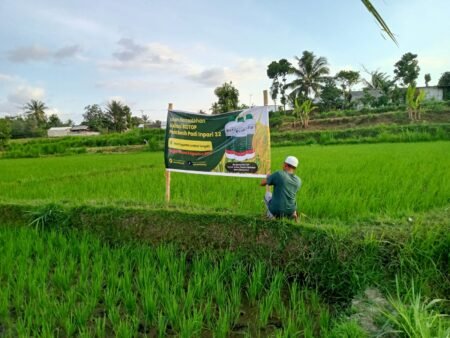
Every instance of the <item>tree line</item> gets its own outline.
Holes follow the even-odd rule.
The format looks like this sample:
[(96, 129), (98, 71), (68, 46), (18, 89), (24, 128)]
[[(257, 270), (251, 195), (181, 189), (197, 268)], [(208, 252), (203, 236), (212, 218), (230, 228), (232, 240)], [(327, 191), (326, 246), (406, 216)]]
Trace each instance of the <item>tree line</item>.
[[(64, 122), (55, 114), (47, 114), (48, 108), (45, 103), (39, 100), (30, 100), (23, 108), (23, 114), (13, 117), (8, 117), (0, 118), (0, 148), (4, 146), (9, 138), (23, 138), (42, 137), (47, 135), (47, 130), (53, 127), (70, 127), (75, 124), (70, 119)], [(142, 115), (142, 117), (133, 116), (130, 107), (117, 100), (112, 100), (106, 104), (104, 108), (97, 104), (89, 105), (84, 108), (83, 121), (81, 124), (88, 126), (90, 130), (104, 133), (113, 132), (122, 132), (128, 129), (134, 128), (141, 124), (150, 123), (157, 127), (161, 125), (161, 121), (151, 122), (147, 115)]]
[[(306, 100), (313, 100), (320, 110), (339, 109), (347, 109), (358, 103), (370, 107), (377, 107), (393, 103), (403, 103), (405, 99), (406, 87), (411, 86), (415, 87), (420, 70), (418, 63), (417, 54), (409, 53), (404, 54), (394, 66), (394, 74), (392, 78), (387, 74), (378, 70), (371, 71), (364, 69), (366, 74), (364, 78), (359, 71), (349, 70), (341, 70), (334, 75), (330, 74), (329, 64), (327, 58), (322, 56), (317, 56), (311, 51), (304, 51), (300, 57), (296, 56), (294, 65), (286, 59), (271, 62), (267, 68), (267, 75), (272, 81), (270, 91), (272, 99), (276, 105), (278, 100), (285, 111), (287, 103), (294, 108), (296, 99), (301, 103)], [(363, 97), (356, 103), (352, 98), (352, 89), (359, 83), (363, 84)], [(424, 78), (427, 86), (431, 79), (430, 74), (425, 74)]]

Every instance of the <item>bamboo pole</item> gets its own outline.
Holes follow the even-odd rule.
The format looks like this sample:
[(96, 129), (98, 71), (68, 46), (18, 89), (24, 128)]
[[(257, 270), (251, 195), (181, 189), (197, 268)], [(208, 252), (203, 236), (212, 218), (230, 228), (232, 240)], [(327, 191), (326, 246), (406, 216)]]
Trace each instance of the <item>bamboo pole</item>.
[[(165, 194), (165, 199), (166, 203), (169, 203), (170, 201), (171, 180), (171, 172), (166, 169), (165, 174), (165, 184), (166, 182), (165, 189), (166, 187)], [(173, 109), (173, 105), (174, 104), (170, 103), (168, 105), (168, 111), (174, 110)]]
[[(263, 90), (263, 98), (264, 106), (268, 106), (268, 90)], [(271, 189), (269, 185), (266, 185), (266, 192), (271, 192)], [(269, 168), (270, 166), (270, 150), (269, 153), (269, 159), (265, 161), (269, 161)], [(269, 139), (269, 150), (270, 148), (270, 137)], [(270, 170), (267, 174), (268, 175), (270, 174)]]

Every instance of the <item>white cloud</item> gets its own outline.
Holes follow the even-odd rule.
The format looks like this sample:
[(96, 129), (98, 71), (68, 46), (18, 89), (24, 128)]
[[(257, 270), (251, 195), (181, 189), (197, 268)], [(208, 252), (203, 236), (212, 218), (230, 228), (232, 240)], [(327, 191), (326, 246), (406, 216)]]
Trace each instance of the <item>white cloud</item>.
[(123, 78), (119, 79), (115, 79), (96, 82), (97, 87), (109, 90), (139, 91), (147, 91), (152, 90), (154, 91), (169, 90), (174, 87), (173, 83), (169, 81), (151, 81), (144, 79), (131, 79)]
[(17, 81), (17, 78), (14, 76), (7, 74), (0, 73), (0, 84), (5, 83), (9, 83)]
[[(191, 71), (191, 74), (187, 75), (187, 78), (191, 80), (207, 87), (215, 87), (227, 81), (231, 81), (236, 84), (242, 84), (255, 81), (264, 80), (265, 78), (265, 74), (266, 62), (250, 58), (245, 59), (236, 59), (230, 67), (213, 67), (195, 71)], [(201, 67), (197, 66), (192, 69), (198, 69)]]
[(25, 86), (19, 86), (12, 92), (7, 96), (7, 101), (14, 104), (24, 104), (30, 100), (33, 99), (38, 100), (42, 100), (45, 95), (45, 91), (44, 89), (39, 87)]
[(0, 101), (0, 115), (14, 115), (22, 113), (22, 109), (25, 104), (31, 99), (42, 100), (45, 96), (45, 90), (40, 87), (35, 87), (27, 85), (21, 85), (11, 90), (4, 101)]
[(224, 82), (227, 78), (227, 69), (219, 67), (211, 67), (213, 68), (208, 68), (198, 72), (188, 75), (187, 78), (207, 87), (214, 87)]

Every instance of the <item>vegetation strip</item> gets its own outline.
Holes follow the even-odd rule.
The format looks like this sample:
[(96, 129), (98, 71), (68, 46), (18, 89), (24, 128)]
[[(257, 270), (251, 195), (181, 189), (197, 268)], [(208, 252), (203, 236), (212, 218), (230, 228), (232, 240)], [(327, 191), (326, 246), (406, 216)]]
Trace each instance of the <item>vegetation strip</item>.
[(230, 250), (242, 255), (243, 260), (262, 260), (273, 266), (285, 267), (287, 273), (307, 286), (317, 288), (332, 302), (346, 302), (359, 291), (372, 284), (385, 285), (387, 280), (393, 281), (394, 275), (400, 272), (408, 278), (415, 278), (428, 296), (441, 297), (450, 293), (448, 254), (450, 247), (450, 236), (449, 211), (444, 209), (431, 220), (419, 218), (414, 225), (399, 221), (371, 226), (353, 227), (308, 224), (297, 226), (284, 222), (270, 222), (250, 217), (209, 214), (188, 213), (169, 210), (154, 210), (83, 206), (77, 207), (63, 207), (53, 204), (44, 206), (4, 205), (0, 206), (0, 223), (11, 223), (24, 224), (34, 220), (33, 225), (38, 228), (82, 229), (95, 233), (105, 240), (114, 243), (139, 241), (153, 245), (171, 243), (188, 252), (198, 252), (213, 251), (222, 252)]

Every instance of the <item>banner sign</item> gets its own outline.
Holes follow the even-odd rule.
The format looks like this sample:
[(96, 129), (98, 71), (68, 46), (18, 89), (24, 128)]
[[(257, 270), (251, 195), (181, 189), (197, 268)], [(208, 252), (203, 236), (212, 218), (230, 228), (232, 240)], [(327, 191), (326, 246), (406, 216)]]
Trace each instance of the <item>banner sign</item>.
[(269, 106), (262, 106), (216, 115), (206, 115), (177, 111), (168, 111), (165, 141), (165, 165), (167, 170), (201, 174), (247, 177), (265, 177), (270, 170), (270, 136), (268, 112), (274, 109)]

